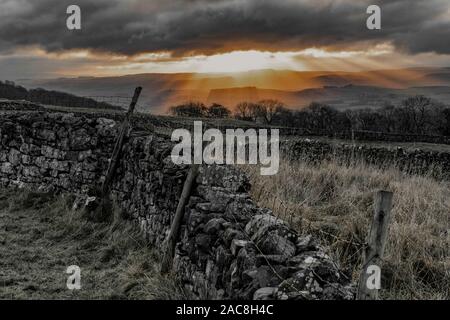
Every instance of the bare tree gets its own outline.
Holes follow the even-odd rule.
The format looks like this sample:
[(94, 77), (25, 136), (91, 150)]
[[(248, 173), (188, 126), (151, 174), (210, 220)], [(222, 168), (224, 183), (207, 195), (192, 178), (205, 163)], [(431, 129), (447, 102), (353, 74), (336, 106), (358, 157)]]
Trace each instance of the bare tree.
[(191, 117), (205, 117), (207, 114), (208, 110), (203, 103), (199, 102), (190, 102), (176, 106), (171, 107), (169, 111), (172, 115), (178, 116)]
[(428, 120), (428, 114), (433, 104), (431, 99), (424, 96), (418, 95), (404, 100), (402, 104), (405, 109), (409, 122), (409, 131), (420, 134), (424, 134)]
[(214, 118), (227, 118), (229, 117), (231, 112), (224, 106), (216, 103), (215, 103), (208, 107), (208, 116)]
[(235, 117), (242, 120), (253, 120), (254, 112), (254, 104), (250, 102), (242, 102), (236, 105), (234, 113), (235, 113)]
[(256, 112), (258, 117), (262, 117), (265, 123), (267, 124), (271, 124), (273, 120), (275, 115), (283, 109), (284, 109), (284, 105), (281, 101), (270, 99), (266, 99), (268, 100), (263, 100), (257, 103), (257, 108)]

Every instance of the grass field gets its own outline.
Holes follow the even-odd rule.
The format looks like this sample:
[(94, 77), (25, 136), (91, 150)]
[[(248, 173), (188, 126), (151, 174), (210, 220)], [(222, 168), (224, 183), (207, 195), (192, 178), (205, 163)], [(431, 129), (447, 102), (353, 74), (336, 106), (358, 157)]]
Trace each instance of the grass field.
[[(170, 299), (183, 298), (177, 285), (167, 277), (161, 276), (158, 271), (158, 257), (147, 245), (138, 231), (132, 224), (117, 217), (113, 222), (100, 224), (86, 221), (79, 212), (71, 209), (73, 197), (59, 197), (22, 191), (12, 191), (0, 190), (0, 299)], [(78, 265), (81, 269), (81, 290), (68, 291), (66, 284), (68, 276), (65, 271), (69, 265)]]
[(356, 163), (350, 166), (342, 166), (333, 162), (323, 163), (319, 166), (300, 161), (291, 163), (281, 161), (280, 172), (274, 176), (261, 176), (257, 167), (253, 166), (244, 167), (251, 177), (253, 196), (259, 205), (270, 208), (278, 215), (291, 223), (292, 227), (303, 233), (311, 233), (317, 236), (335, 258), (346, 269), (353, 279), (357, 282), (361, 268), (362, 253), (365, 240), (373, 213), (373, 198), (376, 191), (381, 189), (394, 191), (393, 214), (382, 272), (382, 282), (381, 299), (450, 299), (450, 181), (438, 181), (428, 177), (406, 175), (395, 169), (382, 170), (371, 167), (363, 163)]

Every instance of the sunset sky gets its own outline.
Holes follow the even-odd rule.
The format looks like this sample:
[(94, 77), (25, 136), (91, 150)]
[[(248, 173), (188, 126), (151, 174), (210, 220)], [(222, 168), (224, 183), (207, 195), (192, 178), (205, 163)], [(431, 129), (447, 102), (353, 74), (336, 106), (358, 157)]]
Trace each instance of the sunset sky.
[[(93, 1), (79, 0), (0, 0), (0, 79), (47, 78), (66, 76), (100, 76), (144, 73), (207, 72), (235, 72), (264, 69), (351, 71), (427, 66), (439, 66), (450, 67), (450, 0), (333, 0), (97, 0)], [(82, 12), (82, 30), (71, 31), (66, 28), (66, 7), (71, 4), (78, 4)], [(378, 4), (382, 10), (382, 30), (370, 30), (366, 29), (367, 7), (371, 4)]]

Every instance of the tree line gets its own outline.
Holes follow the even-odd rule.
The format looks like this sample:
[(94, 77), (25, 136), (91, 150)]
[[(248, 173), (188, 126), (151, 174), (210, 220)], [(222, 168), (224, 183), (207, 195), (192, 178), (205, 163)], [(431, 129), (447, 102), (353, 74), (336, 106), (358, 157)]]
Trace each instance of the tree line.
[(282, 102), (275, 100), (263, 100), (257, 103), (249, 102), (241, 102), (231, 110), (221, 104), (214, 104), (207, 106), (200, 102), (191, 102), (170, 108), (170, 113), (177, 116), (194, 117), (225, 118), (233, 118), (248, 121), (258, 122), (270, 125), (302, 128), (311, 131), (331, 134), (352, 131), (371, 131), (387, 133), (450, 136), (450, 107), (425, 96), (418, 95), (404, 100), (397, 105), (388, 105), (375, 109), (364, 108), (362, 109), (338, 110), (328, 105), (314, 102), (304, 109), (298, 110), (288, 109)]
[(14, 83), (14, 82), (6, 80), (5, 82), (0, 81), (0, 98), (12, 100), (24, 100), (36, 103), (54, 105), (66, 107), (77, 108), (84, 107), (104, 109), (108, 109), (121, 110), (121, 107), (112, 105), (104, 102), (99, 102), (90, 98), (81, 97), (66, 93), (57, 91), (51, 91), (40, 88), (27, 90), (27, 89)]

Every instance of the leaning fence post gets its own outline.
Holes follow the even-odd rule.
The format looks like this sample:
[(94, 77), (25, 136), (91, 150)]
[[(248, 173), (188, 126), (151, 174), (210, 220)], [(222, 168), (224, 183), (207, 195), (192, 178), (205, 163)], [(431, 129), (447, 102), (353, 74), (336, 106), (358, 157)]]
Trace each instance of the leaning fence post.
[(124, 140), (128, 132), (130, 121), (142, 89), (140, 86), (135, 89), (134, 95), (129, 108), (122, 125), (121, 130), (117, 139), (109, 165), (102, 188), (102, 199), (106, 196), (109, 191), (111, 183), (115, 173), (118, 163), (120, 159), (121, 152), (124, 142)]
[(110, 191), (112, 182), (121, 157), (121, 153), (125, 139), (129, 133), (130, 121), (142, 89), (140, 86), (136, 88), (128, 111), (122, 124), (119, 134), (117, 138), (108, 168), (100, 191), (96, 190), (96, 197), (100, 195), (100, 199), (95, 198), (94, 205), (89, 209), (86, 204), (86, 212), (89, 216), (91, 218), (98, 221), (102, 221), (110, 215), (110, 202), (107, 198)]
[[(388, 231), (389, 223), (391, 219), (391, 212), (393, 193), (386, 191), (378, 191), (375, 197), (374, 206), (374, 214), (370, 231), (368, 237), (368, 239), (364, 253), (364, 262), (362, 271), (360, 276), (357, 295), (357, 300), (376, 300), (378, 297), (378, 293), (379, 287), (371, 285), (369, 285), (368, 281), (374, 273), (381, 270), (382, 262)], [(381, 274), (375, 275), (381, 278)]]
[(183, 220), (185, 208), (191, 194), (195, 179), (196, 179), (199, 171), (199, 164), (193, 164), (190, 169), (188, 175), (184, 184), (180, 199), (178, 203), (177, 210), (171, 226), (169, 235), (165, 242), (164, 255), (161, 262), (161, 273), (165, 273), (169, 272), (172, 268), (173, 258), (175, 255), (175, 248), (180, 230), (181, 224)]

